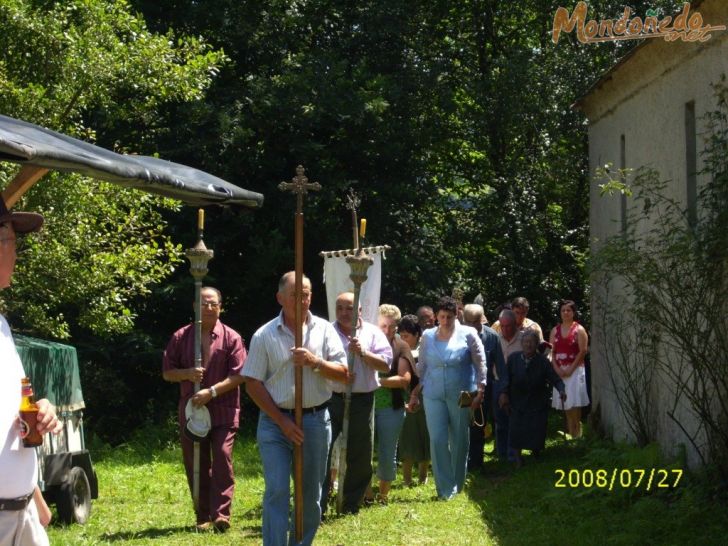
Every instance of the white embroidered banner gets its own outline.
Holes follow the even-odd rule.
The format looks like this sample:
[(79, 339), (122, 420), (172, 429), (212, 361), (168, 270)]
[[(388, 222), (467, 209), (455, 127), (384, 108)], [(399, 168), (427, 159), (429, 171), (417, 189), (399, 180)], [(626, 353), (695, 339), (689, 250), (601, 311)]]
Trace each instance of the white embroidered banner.
[[(354, 284), (350, 277), (351, 270), (346, 261), (346, 256), (355, 255), (353, 250), (321, 252), (320, 254), (324, 259), (324, 282), (326, 286), (327, 302), (330, 322), (335, 320), (335, 304), (336, 298), (340, 293), (348, 291), (353, 292)], [(360, 300), (363, 320), (377, 325), (377, 317), (381, 288), (381, 278), (382, 258), (389, 246), (366, 247), (363, 251), (375, 261), (367, 271), (367, 280), (361, 285)]]

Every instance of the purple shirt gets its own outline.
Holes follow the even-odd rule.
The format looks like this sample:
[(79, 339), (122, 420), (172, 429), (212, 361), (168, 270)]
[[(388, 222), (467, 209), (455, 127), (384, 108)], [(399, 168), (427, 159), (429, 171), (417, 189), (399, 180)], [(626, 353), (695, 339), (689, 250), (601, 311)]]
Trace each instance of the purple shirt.
[[(384, 333), (377, 327), (372, 324), (362, 321), (356, 335), (363, 350), (384, 358), (387, 364), (391, 366), (393, 355), (392, 349)], [(351, 370), (356, 375), (352, 387), (352, 393), (365, 393), (375, 391), (379, 386), (379, 378), (376, 370), (363, 362), (360, 356), (355, 354)], [(348, 336), (340, 330), (338, 322), (334, 321), (333, 325), (347, 353), (350, 341)], [(346, 384), (331, 381), (332, 391), (342, 393), (346, 391)]]
[[(205, 366), (205, 372), (200, 388), (207, 388), (220, 382), (231, 376), (240, 375), (247, 354), (241, 335), (218, 320), (211, 333), (210, 359)], [(165, 350), (163, 360), (163, 372), (178, 369), (191, 368), (195, 366), (194, 325), (190, 324), (179, 329), (172, 336)], [(239, 426), (240, 401), (239, 386), (210, 400), (207, 405), (210, 413), (212, 426)], [(187, 401), (194, 395), (194, 383), (190, 381), (181, 381), (180, 386), (179, 417), (180, 424), (185, 423), (184, 411)]]

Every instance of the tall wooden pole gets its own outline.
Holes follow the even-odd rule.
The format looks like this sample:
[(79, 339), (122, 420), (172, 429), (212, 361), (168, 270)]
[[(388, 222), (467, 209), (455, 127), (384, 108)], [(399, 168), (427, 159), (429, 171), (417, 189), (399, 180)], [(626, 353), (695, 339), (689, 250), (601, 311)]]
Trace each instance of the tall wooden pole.
[[(207, 249), (204, 243), (204, 209), (198, 209), (198, 239), (196, 245), (186, 251), (186, 256), (190, 261), (190, 270), (195, 282), (195, 319), (194, 336), (195, 358), (195, 367), (199, 368), (203, 367), (202, 359), (201, 332), (202, 324), (201, 311), (201, 290), (202, 280), (208, 272), (207, 264), (214, 254), (211, 249)], [(193, 484), (192, 489), (194, 508), (197, 513), (199, 506), (199, 491), (200, 445), (196, 440), (193, 444)], [(200, 389), (200, 382), (194, 382), (194, 392), (197, 393)]]
[[(299, 165), (296, 169), (296, 175), (291, 182), (281, 182), (278, 187), (282, 191), (290, 191), (296, 194), (295, 235), (295, 298), (296, 302), (295, 311), (295, 347), (300, 348), (303, 344), (302, 294), (303, 290), (303, 229), (304, 225), (303, 206), (303, 195), (310, 190), (320, 190), (321, 186), (317, 182), (309, 183), (303, 166)], [(303, 445), (294, 445), (294, 494), (295, 534), (296, 542), (301, 542), (303, 538)], [(303, 391), (302, 387), (303, 373), (302, 367), (295, 367), (295, 423), (299, 428), (303, 429)]]
[[(345, 479), (348, 471), (347, 464), (351, 398), (352, 394), (352, 383), (347, 383), (344, 395), (344, 407), (341, 436), (341, 446), (339, 455), (338, 474), (338, 485), (336, 501), (336, 509), (339, 514), (343, 513), (344, 490)], [(352, 189), (346, 197), (347, 201), (346, 207), (351, 210), (352, 219), (353, 241), (356, 256), (359, 256), (361, 247), (359, 233), (359, 226), (357, 220), (357, 209), (360, 204), (360, 199)], [(359, 316), (359, 305), (361, 285), (361, 272), (355, 279), (354, 268), (350, 263), (354, 285), (353, 317), (351, 327), (352, 337), (357, 337), (357, 331)], [(353, 372), (355, 356), (352, 351), (347, 351), (347, 361), (349, 372)], [(363, 277), (364, 281), (366, 278), (366, 271), (371, 263), (371, 259), (365, 259)]]

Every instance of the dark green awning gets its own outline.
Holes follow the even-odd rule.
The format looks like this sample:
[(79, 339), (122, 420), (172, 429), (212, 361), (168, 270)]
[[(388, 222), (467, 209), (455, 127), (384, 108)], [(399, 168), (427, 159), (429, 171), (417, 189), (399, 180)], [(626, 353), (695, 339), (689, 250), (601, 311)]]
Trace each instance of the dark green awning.
[(75, 347), (67, 345), (19, 335), (14, 336), (18, 353), (21, 359), (26, 375), (30, 378), (36, 399), (46, 398), (56, 406), (58, 412), (79, 410), (85, 407), (81, 386), (77, 353)]

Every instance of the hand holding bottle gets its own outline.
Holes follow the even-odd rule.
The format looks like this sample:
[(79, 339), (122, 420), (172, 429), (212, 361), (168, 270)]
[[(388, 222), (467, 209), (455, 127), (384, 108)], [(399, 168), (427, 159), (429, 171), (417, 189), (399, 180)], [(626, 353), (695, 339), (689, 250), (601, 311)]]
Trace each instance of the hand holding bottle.
[(32, 448), (39, 446), (43, 443), (43, 435), (47, 432), (57, 433), (62, 426), (57, 417), (53, 406), (47, 399), (43, 399), (36, 402), (31, 384), (29, 378), (23, 378), (21, 382), (21, 404), (19, 410), (20, 435), (23, 441), (23, 446)]

